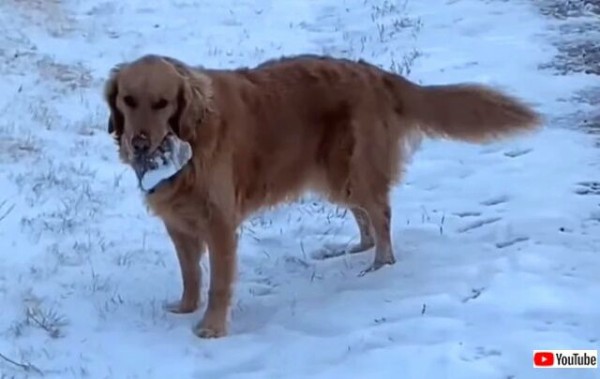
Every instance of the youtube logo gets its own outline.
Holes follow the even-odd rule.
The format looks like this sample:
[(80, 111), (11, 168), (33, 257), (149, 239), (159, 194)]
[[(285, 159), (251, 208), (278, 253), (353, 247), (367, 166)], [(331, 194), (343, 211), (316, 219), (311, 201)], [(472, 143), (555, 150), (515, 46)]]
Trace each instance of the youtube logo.
[(533, 368), (540, 368), (571, 369), (594, 369), (598, 368), (598, 354), (597, 350), (533, 350)]
[(554, 364), (554, 354), (553, 352), (545, 351), (535, 351), (533, 355), (533, 363), (534, 367), (552, 367)]

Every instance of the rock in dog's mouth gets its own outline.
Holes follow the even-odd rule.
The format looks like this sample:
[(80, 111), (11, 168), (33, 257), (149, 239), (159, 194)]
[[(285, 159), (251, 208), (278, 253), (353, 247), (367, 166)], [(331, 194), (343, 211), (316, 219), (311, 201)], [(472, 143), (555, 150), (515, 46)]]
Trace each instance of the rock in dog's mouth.
[(150, 153), (136, 155), (133, 160), (132, 165), (138, 180), (140, 188), (144, 191), (151, 192), (160, 184), (174, 177), (188, 162), (192, 156), (192, 150), (190, 144), (178, 138), (177, 136), (171, 134), (166, 136), (162, 143), (157, 149)]
[(135, 154), (132, 162), (132, 166), (137, 176), (138, 180), (142, 180), (143, 177), (147, 172), (159, 169), (162, 166), (168, 164), (168, 160), (172, 152), (172, 146), (171, 139), (175, 137), (167, 135), (159, 146), (153, 152), (145, 153)]

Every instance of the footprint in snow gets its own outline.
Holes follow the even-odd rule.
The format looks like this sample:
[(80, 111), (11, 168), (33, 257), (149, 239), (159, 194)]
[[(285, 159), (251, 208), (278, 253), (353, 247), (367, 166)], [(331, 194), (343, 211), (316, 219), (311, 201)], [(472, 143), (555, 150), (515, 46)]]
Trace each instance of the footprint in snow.
[(522, 236), (523, 237), (516, 237), (505, 241), (499, 242), (498, 242), (494, 245), (499, 249), (501, 249), (509, 247), (519, 243), (528, 241), (531, 238)]
[(524, 148), (520, 149), (515, 149), (505, 152), (504, 155), (511, 158), (514, 158), (525, 155), (531, 152), (534, 149), (528, 148)]
[(499, 221), (503, 218), (499, 217), (490, 217), (488, 218), (482, 219), (474, 221), (462, 227), (457, 230), (458, 233), (463, 233), (488, 225)]
[(499, 196), (493, 197), (485, 200), (481, 202), (482, 205), (487, 206), (491, 206), (498, 205), (504, 203), (506, 203), (509, 199), (509, 197), (505, 195), (501, 195)]
[(576, 188), (575, 193), (581, 195), (600, 195), (600, 182), (595, 181), (591, 181), (589, 182), (581, 182), (577, 184), (581, 187), (577, 189)]
[(466, 211), (462, 212), (457, 212), (453, 214), (455, 215), (462, 218), (467, 217), (476, 217), (481, 216), (481, 212), (471, 211)]

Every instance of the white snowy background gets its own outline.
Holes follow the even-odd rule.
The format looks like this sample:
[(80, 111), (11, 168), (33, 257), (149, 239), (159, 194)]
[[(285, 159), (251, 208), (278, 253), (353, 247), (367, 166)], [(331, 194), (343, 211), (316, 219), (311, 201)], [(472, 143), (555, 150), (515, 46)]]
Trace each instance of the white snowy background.
[[(0, 5), (0, 353), (0, 378), (329, 378), (599, 379), (599, 370), (540, 370), (532, 368), (532, 349), (597, 349), (600, 344), (600, 260), (599, 151), (592, 137), (572, 128), (568, 114), (588, 111), (591, 105), (573, 100), (578, 92), (600, 81), (585, 74), (557, 75), (539, 66), (550, 62), (557, 51), (552, 42), (560, 38), (560, 22), (540, 15), (531, 1), (433, 0), (392, 1), (388, 0), (127, 0), (1, 0)], [(544, 129), (535, 135), (481, 147), (444, 141), (426, 142), (393, 195), (393, 241), (399, 263), (361, 278), (356, 276), (371, 261), (373, 252), (324, 260), (313, 255), (326, 244), (351, 242), (358, 237), (356, 226), (346, 212), (311, 196), (252, 217), (243, 225), (239, 249), (239, 271), (228, 338), (201, 341), (190, 330), (202, 313), (175, 316), (162, 310), (162, 304), (179, 296), (181, 284), (175, 254), (159, 220), (147, 215), (132, 172), (118, 162), (115, 144), (106, 132), (107, 111), (101, 99), (102, 84), (113, 64), (151, 52), (174, 56), (190, 63), (216, 67), (248, 66), (279, 55), (312, 52), (364, 59), (407, 74), (411, 80), (429, 84), (474, 81), (495, 85), (527, 100), (548, 117)]]

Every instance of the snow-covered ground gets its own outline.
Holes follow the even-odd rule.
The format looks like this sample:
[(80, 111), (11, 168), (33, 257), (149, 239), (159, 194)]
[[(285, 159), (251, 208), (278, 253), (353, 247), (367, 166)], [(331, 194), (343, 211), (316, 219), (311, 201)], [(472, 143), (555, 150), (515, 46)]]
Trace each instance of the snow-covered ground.
[[(597, 349), (600, 344), (600, 250), (599, 157), (590, 136), (570, 129), (568, 115), (592, 107), (572, 100), (574, 94), (599, 81), (582, 73), (559, 76), (538, 67), (552, 60), (559, 31), (527, 1), (415, 0), (406, 5), (388, 0), (284, 0), (144, 0), (3, 0), (0, 4), (0, 322), (0, 377), (101, 378), (443, 378), (472, 379), (599, 378), (599, 370), (533, 370), (532, 349)], [(393, 240), (399, 263), (360, 278), (356, 276), (371, 260), (371, 253), (320, 261), (315, 254), (327, 244), (353, 242), (358, 230), (345, 211), (311, 197), (256, 216), (243, 225), (239, 249), (240, 265), (228, 338), (201, 341), (190, 330), (201, 314), (175, 315), (163, 311), (162, 304), (179, 296), (180, 280), (175, 254), (159, 220), (147, 215), (132, 172), (118, 162), (115, 145), (106, 132), (107, 113), (101, 99), (101, 86), (112, 64), (150, 52), (160, 53), (207, 66), (230, 67), (253, 64), (283, 54), (318, 52), (364, 58), (386, 67), (405, 70), (411, 79), (425, 83), (472, 81), (494, 84), (530, 101), (547, 116), (546, 128), (536, 135), (484, 147), (443, 141), (427, 142), (409, 168), (405, 182), (393, 192)]]

